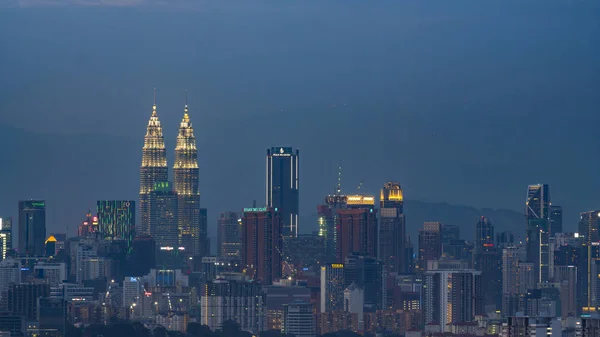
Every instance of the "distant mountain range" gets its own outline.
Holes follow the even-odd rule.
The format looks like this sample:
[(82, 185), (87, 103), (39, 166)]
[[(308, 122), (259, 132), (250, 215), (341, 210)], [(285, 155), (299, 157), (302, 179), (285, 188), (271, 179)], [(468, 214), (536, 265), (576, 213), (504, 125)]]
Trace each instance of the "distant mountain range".
[[(472, 240), (474, 236), (476, 221), (482, 216), (488, 217), (493, 222), (496, 234), (503, 231), (512, 231), (516, 239), (520, 237), (524, 234), (524, 215), (514, 210), (502, 209), (492, 209), (488, 208), (480, 209), (472, 207), (459, 205), (453, 205), (446, 203), (427, 202), (414, 200), (406, 200), (404, 208), (407, 225), (407, 232), (411, 237), (412, 242), (416, 245), (418, 232), (424, 222), (433, 221), (438, 221), (444, 224), (459, 226), (460, 230), (461, 238), (468, 240)], [(316, 213), (309, 217), (305, 217), (302, 223), (315, 223), (315, 231), (316, 229)]]

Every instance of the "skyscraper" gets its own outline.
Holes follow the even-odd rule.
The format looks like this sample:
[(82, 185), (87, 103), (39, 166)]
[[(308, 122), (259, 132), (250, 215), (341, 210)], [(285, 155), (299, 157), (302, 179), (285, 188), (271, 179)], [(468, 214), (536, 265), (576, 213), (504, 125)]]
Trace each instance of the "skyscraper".
[(45, 201), (41, 200), (31, 200), (27, 201), (19, 201), (19, 254), (27, 256), (43, 256), (45, 251), (46, 227)]
[(557, 234), (558, 233), (563, 233), (562, 222), (563, 211), (561, 206), (559, 206), (551, 205), (550, 210), (550, 234), (553, 236)]
[(325, 199), (325, 204), (319, 205), (317, 207), (317, 218), (319, 230), (319, 236), (324, 237), (325, 241), (326, 260), (330, 263), (336, 261), (336, 255), (335, 251), (337, 242), (338, 241), (337, 234), (335, 227), (338, 215), (337, 210), (340, 209), (345, 209), (347, 206), (347, 196), (339, 194), (339, 188), (335, 195), (328, 195)]
[(336, 245), (336, 259), (338, 263), (343, 263), (349, 254), (356, 253), (367, 255), (373, 257), (377, 257), (377, 233), (377, 213), (374, 207), (374, 196), (354, 195), (347, 197), (347, 209), (337, 209), (336, 236), (338, 239)]
[(169, 182), (157, 182), (154, 189), (149, 195), (148, 203), (150, 212), (149, 217), (149, 227), (151, 235), (156, 241), (157, 246), (162, 250), (170, 251), (179, 247), (178, 232), (178, 206), (177, 208), (178, 199), (177, 194), (173, 191), (172, 186)]
[(334, 312), (343, 310), (344, 292), (345, 287), (344, 274), (344, 265), (339, 263), (332, 264), (327, 264), (321, 267), (320, 282), (320, 312)]
[(550, 201), (549, 188), (547, 184), (528, 185), (528, 187), (525, 211), (526, 221), (526, 241), (527, 261), (534, 263), (536, 283), (543, 282), (547, 282), (549, 277), (549, 247), (550, 225)]
[(436, 260), (440, 258), (442, 254), (441, 234), (442, 224), (441, 222), (424, 222), (423, 229), (419, 230), (419, 257), (418, 255), (419, 263), (419, 269), (426, 270), (428, 261), (432, 260)]
[(383, 187), (380, 194), (379, 235), (378, 233), (379, 245), (378, 250), (379, 258), (384, 264), (387, 272), (406, 273), (408, 270), (406, 255), (406, 235), (405, 220), (403, 210), (403, 194), (399, 183), (393, 182), (387, 182)]
[(482, 314), (481, 295), (481, 287), (480, 272), (468, 268), (468, 262), (462, 261), (429, 261), (427, 270), (423, 277), (423, 300), (424, 320), (426, 324), (432, 323), (440, 326), (441, 331), (445, 330), (447, 324), (454, 323), (472, 322), (475, 315)]
[(12, 217), (4, 217), (0, 219), (0, 248), (1, 250), (0, 255), (0, 259), (5, 259), (8, 252), (13, 248), (12, 237)]
[(135, 201), (131, 200), (98, 200), (97, 205), (98, 225), (100, 233), (105, 237), (113, 239), (122, 239), (127, 241), (129, 248), (131, 245), (135, 236)]
[(193, 128), (188, 113), (187, 101), (184, 110), (184, 115), (180, 124), (175, 151), (175, 161), (173, 169), (173, 173), (174, 189), (178, 196), (178, 235), (181, 246), (185, 247), (186, 255), (195, 256), (200, 255), (200, 202), (199, 179), (199, 169), (197, 157), (197, 152), (196, 141)]
[(232, 258), (236, 259), (240, 257), (241, 243), (241, 220), (239, 216), (236, 212), (222, 212), (217, 222), (218, 231), (217, 246), (217, 255), (226, 258)]
[(148, 123), (147, 130), (145, 137), (142, 156), (142, 161), (140, 169), (140, 221), (138, 234), (150, 234), (150, 195), (154, 189), (155, 183), (168, 181), (168, 170), (165, 145), (161, 123), (158, 119), (156, 101), (153, 106), (152, 114)]
[(292, 147), (274, 147), (267, 151), (266, 164), (266, 202), (267, 206), (278, 210), (281, 216), (283, 225), (282, 236), (298, 236), (299, 192), (299, 150), (293, 151)]
[(491, 221), (487, 218), (482, 216), (477, 222), (475, 228), (475, 240), (473, 256), (473, 263), (474, 269), (481, 271), (481, 275), (484, 298), (485, 305), (495, 306), (499, 310), (502, 305), (501, 297), (502, 295), (502, 251), (494, 246), (494, 227)]
[(281, 233), (282, 225), (282, 221), (279, 212), (272, 208), (245, 208), (242, 220), (242, 266), (250, 277), (262, 281), (263, 284), (268, 285), (282, 277), (282, 258), (281, 254), (283, 247), (283, 242)]

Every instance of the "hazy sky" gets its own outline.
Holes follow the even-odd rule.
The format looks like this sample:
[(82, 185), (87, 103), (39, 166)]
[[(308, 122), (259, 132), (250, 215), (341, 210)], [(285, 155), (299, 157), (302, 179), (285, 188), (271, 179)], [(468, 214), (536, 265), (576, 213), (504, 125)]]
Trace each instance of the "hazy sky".
[[(171, 5), (152, 5), (160, 1), (124, 1), (136, 6), (85, 6), (73, 4), (111, 4), (119, 1), (53, 1), (65, 6), (36, 6), (42, 1), (8, 1), (27, 7), (0, 9), (0, 214), (17, 216), (18, 199), (34, 198), (47, 199), (49, 231), (63, 231), (68, 224), (70, 234), (97, 199), (137, 199), (142, 143), (152, 104), (152, 86), (157, 85), (159, 113), (171, 159), (178, 125), (183, 113), (184, 90), (188, 89), (190, 112), (199, 146), (202, 204), (209, 209), (211, 229), (219, 212), (264, 202), (265, 151), (268, 147), (287, 145), (301, 149), (301, 213), (308, 218), (336, 182), (336, 166), (341, 159), (344, 163), (343, 190), (353, 193), (364, 178), (364, 192), (375, 193), (386, 180), (399, 180), (408, 199), (444, 201), (454, 204), (522, 210), (527, 184), (542, 182), (550, 184), (554, 203), (564, 205), (566, 229), (574, 229), (578, 212), (600, 207), (600, 2), (592, 0), (507, 0), (255, 1), (173, 1)], [(302, 227), (314, 229), (314, 223), (303, 223)]]

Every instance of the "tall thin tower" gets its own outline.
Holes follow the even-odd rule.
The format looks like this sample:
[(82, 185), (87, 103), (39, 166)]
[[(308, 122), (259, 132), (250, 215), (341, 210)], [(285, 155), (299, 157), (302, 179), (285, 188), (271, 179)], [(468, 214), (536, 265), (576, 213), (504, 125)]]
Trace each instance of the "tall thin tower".
[(152, 234), (150, 231), (150, 193), (153, 191), (155, 183), (168, 181), (168, 170), (165, 145), (162, 128), (157, 114), (156, 97), (156, 90), (154, 90), (154, 101), (152, 114), (148, 123), (143, 149), (142, 162), (140, 169), (140, 223), (138, 227), (138, 232), (146, 234)]
[(180, 126), (175, 151), (175, 159), (173, 175), (175, 192), (178, 194), (178, 232), (180, 245), (185, 247), (186, 255), (195, 256), (200, 255), (201, 249), (201, 244), (206, 240), (201, 240), (200, 235), (200, 203), (199, 180), (199, 169), (197, 155), (197, 150), (193, 127), (188, 114), (187, 93), (186, 94), (186, 103), (184, 109), (184, 114)]

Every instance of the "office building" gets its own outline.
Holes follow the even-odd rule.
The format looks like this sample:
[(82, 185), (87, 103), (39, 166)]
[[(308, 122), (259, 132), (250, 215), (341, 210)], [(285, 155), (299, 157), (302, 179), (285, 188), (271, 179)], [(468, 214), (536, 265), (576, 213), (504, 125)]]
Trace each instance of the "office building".
[(127, 241), (129, 248), (131, 245), (135, 236), (135, 221), (136, 217), (135, 212), (135, 201), (131, 200), (99, 200), (97, 203), (98, 230), (104, 237), (112, 239), (122, 239)]
[(150, 196), (154, 189), (156, 183), (164, 182), (168, 181), (168, 168), (167, 164), (166, 151), (161, 123), (158, 118), (156, 102), (154, 102), (152, 114), (149, 120), (145, 137), (142, 155), (142, 161), (140, 169), (140, 192), (139, 196), (140, 200), (140, 222), (137, 234), (151, 234), (151, 213)]
[(578, 271), (576, 266), (569, 265), (567, 266), (555, 266), (554, 277), (554, 282), (559, 283), (560, 295), (561, 313), (562, 317), (576, 317), (578, 312), (577, 303), (578, 290), (577, 287), (578, 283), (577, 276)]
[(13, 249), (12, 234), (12, 217), (5, 217), (0, 219), (0, 259), (5, 259), (9, 251)]
[(211, 256), (210, 239), (208, 236), (208, 216), (206, 208), (200, 208), (200, 212), (199, 237), (198, 239), (199, 243), (197, 252), (197, 257)]
[(553, 236), (559, 233), (563, 233), (563, 211), (561, 206), (551, 205), (550, 208), (550, 234)]
[(492, 223), (488, 218), (481, 216), (475, 226), (475, 236), (473, 254), (473, 269), (481, 271), (484, 299), (485, 306), (493, 306), (500, 310), (502, 303), (502, 251), (494, 246), (494, 227)]
[(374, 196), (352, 195), (347, 197), (347, 209), (337, 209), (336, 235), (337, 239), (336, 248), (336, 262), (343, 263), (348, 255), (355, 253), (376, 257), (378, 256), (377, 247), (378, 243), (377, 218), (377, 212), (374, 206)]
[(503, 250), (502, 259), (502, 308), (501, 310), (503, 317), (514, 316), (519, 308), (519, 298), (522, 293), (523, 288), (527, 288), (527, 282), (521, 283), (519, 272), (524, 269), (521, 265), (526, 258), (526, 253), (523, 247), (508, 247)]
[(550, 226), (550, 195), (549, 188), (547, 184), (528, 185), (525, 211), (526, 223), (526, 240), (527, 261), (532, 262), (535, 267), (536, 283), (548, 282), (549, 278), (549, 248)]
[(125, 277), (123, 281), (123, 307), (128, 308), (134, 305), (134, 303), (138, 304), (140, 298), (140, 294), (142, 294), (142, 280), (138, 277)]
[(151, 235), (155, 240), (158, 247), (170, 247), (175, 249), (179, 247), (178, 230), (178, 196), (172, 188), (171, 182), (156, 182), (153, 190), (149, 195), (150, 215), (148, 219), (150, 227), (149, 227)]
[(454, 225), (442, 224), (441, 231), (441, 236), (442, 246), (449, 244), (451, 241), (460, 239), (460, 229), (458, 226)]
[(457, 323), (472, 322), (475, 315), (479, 315), (483, 313), (480, 272), (468, 268), (468, 263), (464, 261), (441, 261), (431, 260), (423, 277), (423, 300), (424, 324), (435, 324), (440, 326), (440, 332), (444, 332), (449, 323)]
[(140, 236), (133, 239), (131, 256), (131, 264), (130, 273), (135, 276), (142, 276), (149, 273), (150, 269), (155, 268), (157, 259), (156, 256), (157, 249), (156, 242), (151, 236)]
[(343, 311), (344, 305), (344, 291), (346, 287), (344, 279), (344, 264), (335, 263), (333, 264), (327, 264), (321, 267), (320, 282), (321, 291), (320, 292), (320, 312), (332, 312)]
[(282, 222), (282, 236), (298, 236), (299, 208), (299, 150), (293, 151), (292, 147), (274, 147), (267, 150), (266, 163), (266, 206), (278, 210), (280, 214)]
[(200, 201), (198, 156), (194, 131), (188, 112), (187, 101), (184, 108), (184, 115), (180, 124), (175, 151), (175, 160), (173, 170), (173, 176), (174, 190), (178, 197), (178, 233), (180, 245), (185, 247), (185, 254), (189, 256), (199, 256), (201, 248), (200, 243)]
[(338, 187), (335, 195), (328, 195), (325, 199), (325, 203), (317, 206), (318, 236), (325, 238), (325, 246), (326, 262), (331, 263), (336, 261), (336, 246), (338, 241), (337, 234), (335, 227), (338, 215), (337, 210), (347, 208), (347, 196), (339, 194), (341, 193), (339, 186)]
[(420, 270), (425, 270), (427, 267), (427, 262), (431, 260), (438, 260), (442, 254), (442, 243), (441, 239), (442, 222), (424, 222), (423, 229), (419, 230), (419, 234), (418, 238), (419, 242), (419, 252), (418, 261)]
[(383, 263), (375, 258), (368, 256), (357, 254), (351, 254), (346, 257), (344, 265), (344, 288), (348, 287), (353, 283), (364, 290), (364, 310), (367, 312), (373, 312), (386, 309), (386, 272)]
[(34, 267), (34, 274), (35, 278), (43, 280), (47, 284), (51, 287), (56, 287), (67, 280), (67, 265), (63, 262), (38, 262)]
[(600, 242), (600, 236), (599, 232), (600, 228), (600, 210), (594, 210), (580, 213), (580, 220), (578, 226), (579, 236), (583, 238), (583, 242), (588, 245), (594, 242)]
[(37, 321), (39, 329), (44, 331), (53, 330), (57, 332), (59, 336), (65, 336), (67, 323), (67, 302), (61, 298), (42, 297), (37, 299)]
[(242, 219), (242, 267), (251, 278), (262, 281), (263, 285), (269, 285), (282, 276), (282, 256), (283, 242), (281, 233), (282, 227), (282, 220), (278, 211), (272, 208), (245, 208)]
[(284, 306), (283, 325), (282, 330), (284, 334), (292, 335), (296, 337), (316, 337), (316, 327), (315, 316), (313, 312), (312, 304), (300, 300), (296, 300)]
[(406, 232), (405, 219), (403, 209), (403, 194), (399, 183), (393, 182), (387, 182), (382, 189), (380, 195), (380, 200), (379, 231), (378, 238), (379, 242), (378, 253), (378, 257), (383, 263), (388, 273), (408, 273), (408, 263), (406, 255)]
[(50, 294), (50, 289), (49, 285), (41, 283), (22, 283), (18, 284), (10, 284), (7, 293), (8, 311), (13, 314), (26, 316), (27, 320), (34, 321), (37, 319), (37, 299), (41, 297), (48, 297)]
[(19, 244), (19, 254), (25, 256), (43, 256), (45, 251), (45, 246), (44, 242), (46, 238), (46, 208), (45, 201), (41, 200), (31, 200), (27, 201), (19, 201), (19, 226), (18, 230)]
[(21, 265), (19, 260), (9, 258), (4, 260), (0, 261), (0, 294), (7, 290), (12, 283), (17, 283), (17, 284), (21, 282)]
[(201, 285), (200, 296), (200, 323), (207, 326), (213, 331), (221, 329), (224, 321), (232, 320), (239, 324), (240, 329), (255, 334), (264, 330), (265, 322), (265, 296), (262, 291), (262, 285), (258, 282), (251, 282), (228, 280), (217, 280), (209, 281)]
[(227, 258), (238, 259), (240, 258), (241, 242), (241, 233), (242, 221), (238, 214), (230, 211), (221, 213), (220, 217), (217, 221), (217, 228), (218, 232), (217, 243), (217, 253), (220, 257)]

